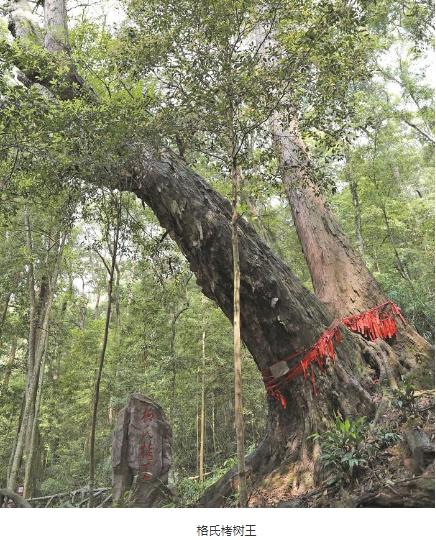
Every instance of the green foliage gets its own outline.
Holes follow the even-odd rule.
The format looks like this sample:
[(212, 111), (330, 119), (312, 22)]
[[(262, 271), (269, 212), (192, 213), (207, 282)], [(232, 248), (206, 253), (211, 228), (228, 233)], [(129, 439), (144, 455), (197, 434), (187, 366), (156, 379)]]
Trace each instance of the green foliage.
[(351, 483), (356, 480), (363, 470), (371, 466), (381, 449), (395, 444), (399, 439), (399, 434), (378, 428), (374, 429), (365, 417), (358, 417), (354, 419), (344, 418), (336, 413), (334, 421), (327, 430), (321, 433), (316, 433), (310, 437), (319, 443), (321, 453), (320, 458), (322, 467), (327, 474), (327, 483), (334, 483), (338, 482), (344, 485)]
[[(237, 459), (236, 454), (228, 458), (222, 463), (216, 466), (211, 473), (207, 475), (203, 483), (199, 482), (198, 477), (192, 479), (186, 476), (182, 477), (176, 482), (175, 486), (177, 506), (188, 507), (195, 505), (202, 494), (208, 487), (212, 485), (225, 475), (228, 471), (237, 466)], [(231, 506), (235, 505), (236, 501), (229, 500), (227, 505)], [(252, 444), (247, 451), (253, 450), (254, 448)]]
[(413, 383), (403, 378), (402, 377), (402, 381), (398, 388), (394, 390), (393, 395), (393, 401), (395, 405), (399, 408), (403, 417), (407, 418), (412, 415), (416, 412), (416, 405), (417, 399), (415, 393), (416, 389)]
[[(113, 216), (104, 186), (113, 178), (113, 188), (140, 145), (164, 143), (180, 153), (220, 193), (230, 196), (228, 177), (232, 142), (236, 142), (244, 174), (240, 212), (310, 289), (310, 276), (281, 186), (280, 173), (269, 131), (271, 114), (295, 111), (310, 150), (320, 190), (328, 191), (329, 203), (357, 249), (356, 218), (360, 215), (365, 262), (388, 295), (427, 339), (434, 339), (434, 150), (432, 89), (427, 83), (425, 58), (431, 2), (338, 2), (304, 0), (286, 2), (210, 0), (126, 0), (127, 18), (117, 31), (82, 17), (71, 25), (71, 55), (50, 55), (34, 42), (4, 40), (7, 30), (2, 21), (0, 33), (0, 317), (5, 312), (0, 328), (0, 484), (4, 483), (25, 389), (29, 318), (28, 265), (33, 262), (38, 283), (52, 266), (52, 242), (55, 231), (70, 230), (54, 298), (48, 340), (39, 426), (37, 493), (47, 494), (80, 488), (88, 483), (90, 404), (107, 303), (105, 259)], [(173, 433), (173, 469), (180, 505), (191, 505), (204, 489), (234, 465), (232, 334), (228, 319), (200, 291), (183, 256), (152, 216), (133, 196), (123, 195), (123, 234), (105, 368), (102, 379), (97, 431), (97, 485), (110, 485), (110, 438), (116, 417), (132, 392), (142, 392), (158, 401), (170, 417)], [(337, 416), (331, 427), (313, 437), (320, 445), (322, 463), (332, 480), (350, 483), (373, 462), (379, 450), (398, 441), (396, 432), (373, 429), (364, 418), (346, 419)], [(247, 448), (261, 440), (266, 418), (265, 393), (261, 377), (247, 349), (243, 351), (243, 390)], [(188, 479), (198, 475), (198, 420), (201, 374), (201, 330), (206, 331), (205, 394), (206, 408), (205, 483)], [(77, 90), (69, 100), (56, 99), (67, 91), (71, 60), (98, 98), (94, 100)], [(413, 387), (406, 381), (393, 396), (404, 417), (415, 412)], [(14, 79), (13, 66), (24, 66), (46, 86), (26, 86)], [(273, 27), (275, 42), (258, 49), (253, 42), (256, 30)], [(34, 230), (33, 249), (27, 249), (23, 223), (24, 205), (28, 206)], [(356, 184), (360, 207), (355, 206), (349, 187)], [(8, 379), (9, 361), (14, 342), (17, 346)]]
[(368, 463), (366, 450), (364, 446), (365, 434), (367, 427), (367, 421), (366, 417), (359, 417), (354, 420), (347, 418), (345, 420), (337, 413), (332, 427), (321, 434), (317, 433), (312, 436), (314, 440), (319, 442), (321, 451), (321, 462), (323, 466), (330, 474), (334, 475), (333, 479), (347, 482), (352, 480)]

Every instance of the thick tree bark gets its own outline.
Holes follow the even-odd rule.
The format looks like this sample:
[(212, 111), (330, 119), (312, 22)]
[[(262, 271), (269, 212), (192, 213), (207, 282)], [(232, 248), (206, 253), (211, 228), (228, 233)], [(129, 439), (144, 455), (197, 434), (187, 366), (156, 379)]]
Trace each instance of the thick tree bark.
[[(185, 254), (203, 292), (217, 303), (231, 321), (233, 317), (233, 291), (231, 206), (226, 200), (208, 186), (199, 176), (188, 169), (184, 163), (170, 152), (162, 152), (159, 157), (144, 147), (125, 185), (151, 207), (160, 221)], [(306, 290), (285, 264), (277, 258), (259, 238), (249, 224), (241, 218), (237, 223), (240, 251), (241, 279), (241, 334), (259, 369), (263, 370), (296, 351), (310, 347), (331, 322), (333, 318), (315, 296)], [(268, 429), (261, 447), (247, 460), (248, 471), (255, 469), (259, 474), (274, 467), (285, 457), (299, 463), (299, 473), (302, 484), (309, 485), (313, 484), (317, 449), (306, 440), (308, 435), (322, 428), (323, 420), (339, 410), (348, 417), (357, 413), (371, 415), (373, 408), (371, 393), (374, 389), (371, 379), (371, 367), (366, 366), (362, 350), (366, 351), (367, 358), (378, 370), (379, 355), (376, 348), (342, 328), (343, 340), (338, 346), (338, 362), (325, 374), (320, 376), (317, 385), (320, 394), (314, 399), (308, 383), (301, 378), (291, 382), (284, 392), (289, 404), (285, 410), (276, 401), (269, 399)], [(227, 478), (222, 481), (223, 490), (217, 489), (205, 500), (205, 504), (216, 505), (222, 503), (231, 486)]]
[(294, 222), (310, 272), (315, 293), (332, 314), (343, 316), (362, 311), (383, 302), (386, 298), (379, 286), (372, 277), (361, 259), (353, 250), (350, 243), (324, 201), (309, 178), (310, 163), (307, 151), (298, 129), (298, 121), (294, 116), (287, 127), (282, 126), (278, 117), (273, 121), (273, 129), (281, 164), (284, 189), (291, 209)]
[[(372, 308), (385, 302), (387, 297), (367, 268), (362, 258), (354, 249), (334, 216), (310, 179), (310, 163), (307, 150), (299, 132), (298, 122), (295, 116), (285, 128), (277, 115), (273, 122), (273, 131), (281, 164), (284, 189), (291, 209), (294, 222), (310, 272), (315, 293), (320, 300), (335, 317), (343, 317)], [(417, 333), (413, 327), (407, 325), (401, 328), (393, 347), (397, 360), (391, 355), (391, 374), (395, 378), (422, 363), (431, 369), (433, 354), (433, 350), (429, 343)]]

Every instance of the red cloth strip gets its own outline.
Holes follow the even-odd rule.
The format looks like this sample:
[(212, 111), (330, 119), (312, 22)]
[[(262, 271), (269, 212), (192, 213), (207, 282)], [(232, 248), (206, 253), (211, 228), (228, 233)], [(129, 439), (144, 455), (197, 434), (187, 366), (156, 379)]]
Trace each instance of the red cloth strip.
[(300, 355), (305, 356), (282, 377), (275, 379), (269, 373), (268, 368), (262, 372), (264, 382), (267, 392), (285, 408), (287, 404), (286, 399), (281, 391), (284, 385), (301, 375), (306, 379), (310, 368), (312, 391), (314, 396), (318, 393), (315, 384), (315, 363), (321, 371), (326, 365), (328, 360), (335, 362), (336, 357), (335, 344), (340, 342), (342, 338), (339, 328), (340, 324), (344, 324), (350, 331), (360, 334), (372, 341), (376, 339), (389, 339), (396, 335), (398, 329), (395, 317), (399, 317), (402, 322), (407, 324), (399, 307), (390, 300), (363, 313), (349, 316), (339, 321), (334, 321), (323, 333), (314, 345), (309, 349), (296, 352), (281, 360), (287, 362)]

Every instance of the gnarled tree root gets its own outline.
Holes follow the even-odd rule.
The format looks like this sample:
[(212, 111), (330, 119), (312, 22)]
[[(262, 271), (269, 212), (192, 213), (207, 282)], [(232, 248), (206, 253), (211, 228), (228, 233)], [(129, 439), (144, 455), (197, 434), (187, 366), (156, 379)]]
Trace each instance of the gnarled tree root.
[(0, 509), (3, 505), (3, 502), (5, 498), (7, 498), (13, 501), (16, 507), (23, 508), (31, 508), (31, 506), (26, 499), (25, 499), (18, 494), (10, 490), (5, 488), (5, 489), (1, 488), (3, 489), (0, 489)]
[[(261, 478), (276, 468), (278, 463), (280, 463), (280, 456), (286, 452), (286, 446), (275, 446), (271, 444), (271, 440), (266, 435), (255, 451), (248, 455), (245, 462), (247, 483), (249, 491)], [(236, 465), (223, 476), (223, 477), (206, 489), (202, 496), (197, 502), (196, 507), (220, 507), (233, 506), (232, 499), (237, 492), (238, 486), (238, 471)]]

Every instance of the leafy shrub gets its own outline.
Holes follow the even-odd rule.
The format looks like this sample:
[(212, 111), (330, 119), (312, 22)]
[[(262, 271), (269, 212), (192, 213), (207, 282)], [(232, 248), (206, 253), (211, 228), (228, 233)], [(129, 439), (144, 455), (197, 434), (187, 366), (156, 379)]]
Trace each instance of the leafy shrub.
[[(221, 466), (214, 469), (212, 474), (208, 474), (205, 478), (204, 482), (200, 483), (197, 478), (192, 479), (186, 476), (182, 477), (176, 482), (177, 499), (177, 504), (173, 504), (178, 507), (188, 507), (196, 504), (198, 500), (206, 489), (221, 478), (231, 469), (237, 464), (237, 460), (236, 456), (231, 456), (223, 462)], [(232, 494), (227, 501), (227, 506), (236, 506), (237, 502), (237, 494)], [(250, 445), (247, 449), (247, 454), (254, 450), (254, 445)]]
[(410, 382), (402, 378), (402, 381), (398, 388), (399, 389), (394, 390), (393, 400), (395, 405), (400, 408), (403, 416), (405, 417), (416, 412), (416, 402), (415, 389), (414, 385)]
[(367, 458), (366, 454), (363, 450), (363, 444), (365, 432), (367, 428), (367, 424), (366, 417), (359, 417), (354, 420), (344, 419), (336, 413), (334, 422), (330, 429), (321, 434), (317, 433), (311, 436), (315, 440), (319, 441), (321, 452), (320, 460), (323, 468), (332, 474), (331, 480), (349, 481), (357, 474), (358, 470), (367, 465)]
[(362, 471), (370, 466), (380, 450), (396, 443), (400, 436), (394, 432), (386, 431), (381, 428), (371, 430), (370, 425), (365, 416), (359, 417), (353, 420), (348, 418), (344, 419), (336, 413), (334, 421), (329, 429), (322, 433), (315, 433), (310, 437), (319, 442), (321, 453), (320, 458), (322, 468), (329, 474), (327, 482), (331, 484), (337, 482), (347, 484), (355, 480)]

